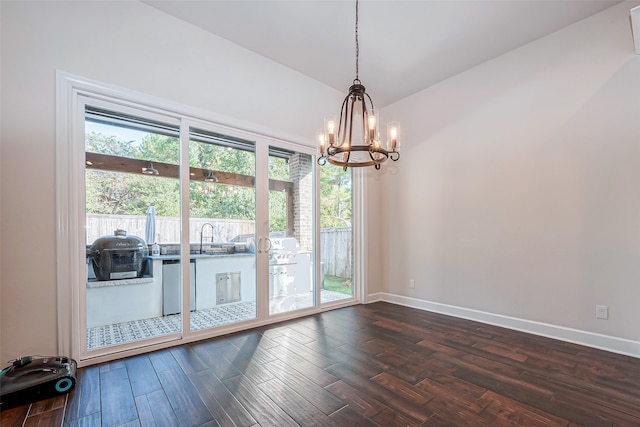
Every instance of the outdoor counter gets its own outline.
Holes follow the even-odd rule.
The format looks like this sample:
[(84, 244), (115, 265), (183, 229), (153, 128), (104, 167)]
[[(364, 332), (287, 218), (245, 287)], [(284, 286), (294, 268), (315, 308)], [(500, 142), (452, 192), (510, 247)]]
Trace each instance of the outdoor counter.
[[(102, 281), (87, 280), (86, 299), (87, 305), (87, 328), (163, 316), (163, 261), (181, 261), (180, 254), (150, 255), (149, 275), (139, 278)], [(240, 281), (240, 293), (242, 301), (255, 300), (256, 266), (255, 253), (249, 252), (225, 254), (189, 254), (189, 259), (196, 263), (195, 276), (196, 309), (200, 310), (215, 307), (218, 301), (216, 275), (222, 273), (239, 273)]]
[[(255, 253), (249, 252), (239, 252), (235, 253), (229, 253), (197, 254), (189, 253), (189, 259), (211, 258), (214, 257), (222, 257), (251, 256), (255, 256)], [(154, 260), (177, 260), (181, 259), (181, 254), (167, 254), (165, 255), (149, 255), (148, 258)]]

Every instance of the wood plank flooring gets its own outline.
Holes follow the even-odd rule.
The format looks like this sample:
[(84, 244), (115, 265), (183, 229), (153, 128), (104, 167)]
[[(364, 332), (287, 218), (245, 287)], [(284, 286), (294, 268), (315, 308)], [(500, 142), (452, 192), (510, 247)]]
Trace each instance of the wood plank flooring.
[[(97, 366), (81, 369), (78, 385), (69, 396), (64, 417), (64, 426), (422, 426), (640, 426), (640, 360), (568, 343), (386, 303), (355, 306)], [(12, 427), (24, 409), (18, 408), (2, 412), (1, 426)], [(24, 425), (59, 425), (59, 417)]]

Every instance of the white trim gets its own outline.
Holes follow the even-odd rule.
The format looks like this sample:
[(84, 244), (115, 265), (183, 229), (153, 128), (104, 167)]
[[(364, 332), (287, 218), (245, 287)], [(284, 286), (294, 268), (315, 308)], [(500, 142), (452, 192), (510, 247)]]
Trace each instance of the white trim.
[(189, 226), (190, 212), (190, 181), (191, 177), (189, 173), (190, 165), (189, 138), (190, 131), (189, 120), (183, 118), (180, 123), (179, 146), (180, 153), (179, 168), (180, 169), (179, 176), (180, 183), (179, 188), (181, 201), (180, 206), (180, 221), (181, 225), (180, 236), (180, 272), (182, 296), (181, 321), (181, 337), (179, 341), (189, 336), (191, 325), (190, 298), (190, 285), (191, 263), (189, 258), (190, 250), (190, 241), (184, 239), (186, 234), (187, 238), (190, 234)]
[(364, 303), (369, 304), (369, 303), (382, 302), (380, 301), (391, 302), (385, 300), (384, 297), (385, 293), (379, 292), (377, 293), (369, 294), (367, 295)]
[(314, 164), (313, 169), (314, 178), (313, 183), (313, 193), (314, 197), (313, 204), (313, 223), (315, 225), (313, 236), (313, 258), (314, 262), (313, 275), (314, 301), (316, 306), (322, 307), (321, 294), (321, 266), (322, 260), (320, 259), (322, 255), (321, 248), (320, 206), (321, 201), (320, 194), (320, 168), (317, 162), (317, 152), (312, 156)]
[[(269, 221), (270, 221), (268, 209), (269, 203), (269, 193), (268, 170), (269, 144), (259, 143), (256, 140), (255, 153), (255, 202), (256, 206), (255, 229), (255, 237), (258, 246), (256, 252), (256, 312), (257, 320), (261, 323), (271, 318), (269, 311), (270, 302), (269, 299), (269, 253), (264, 246), (260, 247), (260, 238), (264, 239), (263, 246), (269, 237)], [(260, 274), (260, 272), (266, 272), (267, 274)]]
[(640, 358), (640, 342), (581, 330), (508, 316), (419, 299), (388, 293), (378, 293), (369, 295), (367, 299), (368, 303), (382, 301), (433, 312), (470, 320), (555, 339), (634, 357)]
[[(70, 120), (73, 115), (70, 111), (73, 87), (57, 72), (56, 87), (56, 180), (55, 184), (56, 192), (56, 236), (68, 236), (70, 220), (68, 215), (72, 208), (68, 206), (70, 191), (70, 178), (67, 172), (69, 168), (70, 160), (68, 140), (70, 140), (69, 130), (71, 129)], [(71, 274), (73, 270), (70, 266), (73, 261), (65, 256), (70, 252), (69, 244), (72, 239), (56, 239), (56, 269), (57, 293), (58, 354), (69, 354), (73, 356), (71, 338), (78, 335), (72, 332), (72, 307), (71, 285), (63, 286), (60, 285), (72, 283)]]
[(353, 259), (352, 283), (353, 295), (359, 303), (364, 303), (368, 292), (367, 261), (367, 252), (365, 242), (365, 238), (368, 220), (364, 207), (366, 204), (366, 182), (363, 169), (352, 169), (352, 205)]

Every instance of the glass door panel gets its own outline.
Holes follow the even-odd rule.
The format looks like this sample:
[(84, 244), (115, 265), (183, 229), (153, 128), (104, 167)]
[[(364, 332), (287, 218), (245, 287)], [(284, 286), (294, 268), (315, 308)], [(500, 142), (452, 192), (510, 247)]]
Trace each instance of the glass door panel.
[(321, 304), (342, 300), (353, 296), (353, 239), (352, 216), (352, 170), (343, 171), (345, 169), (327, 163), (320, 168), (320, 222)]
[(255, 243), (256, 205), (255, 174), (255, 144), (251, 142), (199, 129), (191, 129), (189, 147), (190, 185), (189, 219), (190, 257), (195, 268), (194, 299), (191, 309), (190, 331), (196, 331), (248, 320), (256, 318), (256, 247)]
[(269, 315), (316, 306), (313, 268), (315, 227), (314, 222), (314, 161), (312, 155), (270, 147), (269, 164), (269, 238), (267, 247), (269, 251)]
[[(87, 106), (85, 110), (85, 171), (86, 287), (85, 291), (86, 331), (86, 351), (92, 351), (181, 333), (180, 284), (180, 270), (169, 259), (180, 259), (180, 231), (179, 144), (177, 126), (139, 117)], [(177, 295), (178, 303), (172, 305), (171, 295)]]
[[(316, 167), (314, 156), (304, 147), (238, 131), (227, 131), (235, 136), (216, 133), (217, 126), (169, 112), (123, 104), (103, 98), (82, 95), (72, 133), (82, 125), (84, 130), (73, 144), (84, 145), (84, 170), (73, 169), (74, 173), (84, 171), (84, 180), (73, 178), (81, 208), (75, 213), (80, 227), (85, 226), (85, 238), (73, 239), (78, 248), (85, 246), (87, 256), (77, 256), (75, 275), (81, 275), (74, 301), (78, 308), (74, 323), (81, 359), (113, 355), (148, 345), (164, 346), (197, 336), (209, 336), (206, 330), (245, 321), (250, 325), (274, 315), (317, 307), (319, 303), (336, 300), (319, 298), (320, 285), (315, 274), (320, 270), (318, 249)], [(347, 189), (348, 197), (340, 199), (337, 217), (350, 220), (350, 176), (325, 183)], [(325, 283), (329, 275), (339, 278), (341, 287), (349, 289), (350, 269), (339, 273), (329, 273), (323, 268)], [(351, 266), (350, 228), (344, 252)], [(351, 297), (343, 289), (338, 298)]]

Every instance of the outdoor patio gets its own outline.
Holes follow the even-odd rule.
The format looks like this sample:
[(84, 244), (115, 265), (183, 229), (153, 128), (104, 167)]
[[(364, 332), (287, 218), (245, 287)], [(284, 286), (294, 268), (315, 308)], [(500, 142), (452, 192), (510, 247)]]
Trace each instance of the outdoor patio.
[[(92, 350), (181, 332), (181, 314), (175, 314), (166, 316), (141, 320), (101, 326), (87, 329), (87, 350)], [(204, 310), (191, 311), (191, 330), (195, 331), (250, 320), (256, 318), (256, 307), (255, 302), (242, 302), (233, 304), (227, 304)], [(342, 300), (351, 297), (350, 295), (322, 289), (320, 301), (324, 303)], [(303, 294), (296, 295), (296, 309), (313, 306), (313, 295), (310, 291)], [(278, 303), (277, 299), (270, 301), (272, 313), (279, 311), (274, 305)]]

